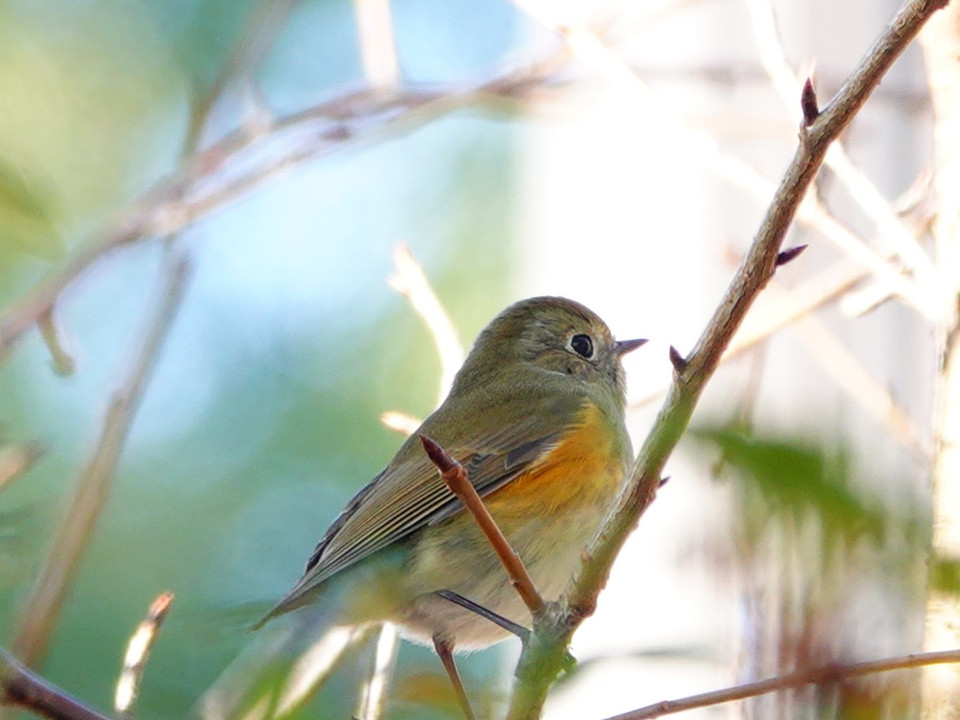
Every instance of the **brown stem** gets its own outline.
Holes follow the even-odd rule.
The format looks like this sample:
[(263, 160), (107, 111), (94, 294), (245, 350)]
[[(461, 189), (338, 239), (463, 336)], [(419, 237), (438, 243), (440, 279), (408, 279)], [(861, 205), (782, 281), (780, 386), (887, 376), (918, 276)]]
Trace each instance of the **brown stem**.
[(177, 261), (168, 268), (161, 294), (161, 301), (130, 371), (111, 400), (94, 453), (78, 480), (75, 493), (59, 526), (39, 578), (29, 597), (13, 645), (14, 652), (27, 666), (36, 666), (45, 654), (58, 616), (110, 489), (120, 454), (125, 443), (131, 422), (150, 378), (160, 348), (179, 306), (187, 273), (186, 261)]
[[(66, 287), (109, 252), (144, 238), (177, 233), (198, 218), (226, 206), (298, 164), (338, 151), (357, 142), (408, 132), (436, 118), (494, 96), (499, 97), (522, 93), (535, 81), (548, 76), (565, 62), (569, 54), (563, 49), (525, 67), (509, 69), (477, 84), (415, 88), (384, 95), (382, 90), (347, 91), (335, 99), (276, 120), (266, 134), (251, 135), (245, 127), (231, 133), (190, 158), (179, 172), (158, 182), (156, 186), (120, 214), (110, 229), (90, 242), (11, 305), (0, 318), (0, 361), (5, 357), (16, 341), (50, 308)], [(246, 172), (221, 172), (270, 140), (290, 149), (271, 154)], [(288, 135), (294, 139), (285, 144), (278, 140)]]
[(476, 490), (469, 481), (466, 471), (461, 464), (449, 456), (441, 446), (425, 435), (419, 435), (420, 439), (429, 458), (437, 467), (450, 490), (458, 497), (484, 533), (505, 568), (511, 583), (535, 619), (542, 614), (546, 603), (536, 588), (519, 555), (515, 552), (489, 512)]
[(857, 663), (833, 665), (797, 671), (786, 675), (696, 695), (676, 700), (664, 701), (611, 717), (606, 720), (643, 720), (757, 696), (781, 690), (797, 688), (810, 684), (833, 683), (855, 677), (866, 675), (938, 664), (960, 663), (960, 650), (913, 654)]
[(114, 720), (109, 716), (105, 715), (84, 705), (66, 693), (30, 671), (5, 651), (0, 648), (0, 704), (20, 706), (42, 716), (56, 720)]

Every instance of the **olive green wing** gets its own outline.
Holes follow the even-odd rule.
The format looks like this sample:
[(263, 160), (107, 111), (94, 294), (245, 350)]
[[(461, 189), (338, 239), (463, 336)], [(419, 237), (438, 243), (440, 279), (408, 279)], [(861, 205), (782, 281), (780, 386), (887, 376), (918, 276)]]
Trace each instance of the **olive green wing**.
[[(303, 596), (335, 574), (426, 526), (438, 522), (462, 509), (462, 505), (448, 488), (414, 436), (397, 454), (392, 463), (354, 497), (321, 540), (307, 564), (305, 575), (269, 615), (275, 615), (298, 606)], [(463, 464), (470, 480), (481, 496), (491, 493), (533, 466), (554, 448), (567, 429), (578, 421), (583, 398), (571, 396), (551, 399), (546, 412), (530, 413), (514, 421), (506, 422), (485, 436), (472, 438), (469, 442), (457, 437), (446, 443), (441, 433), (436, 438), (450, 455)], [(432, 427), (438, 424), (427, 421), (420, 431), (430, 436)]]

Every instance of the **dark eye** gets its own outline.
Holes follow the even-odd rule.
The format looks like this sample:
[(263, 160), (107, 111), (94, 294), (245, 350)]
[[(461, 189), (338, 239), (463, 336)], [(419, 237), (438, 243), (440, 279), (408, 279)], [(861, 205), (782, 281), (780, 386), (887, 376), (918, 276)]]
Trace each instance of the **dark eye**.
[(587, 334), (577, 334), (570, 339), (570, 348), (579, 355), (589, 360), (593, 355), (593, 351), (594, 351), (592, 339)]

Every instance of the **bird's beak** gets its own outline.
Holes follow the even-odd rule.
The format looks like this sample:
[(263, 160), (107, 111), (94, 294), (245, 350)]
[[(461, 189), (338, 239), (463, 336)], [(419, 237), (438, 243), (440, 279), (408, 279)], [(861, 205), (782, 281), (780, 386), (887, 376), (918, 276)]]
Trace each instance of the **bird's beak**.
[(616, 341), (614, 344), (614, 350), (616, 355), (620, 357), (640, 347), (646, 343), (648, 339), (634, 339), (632, 340)]

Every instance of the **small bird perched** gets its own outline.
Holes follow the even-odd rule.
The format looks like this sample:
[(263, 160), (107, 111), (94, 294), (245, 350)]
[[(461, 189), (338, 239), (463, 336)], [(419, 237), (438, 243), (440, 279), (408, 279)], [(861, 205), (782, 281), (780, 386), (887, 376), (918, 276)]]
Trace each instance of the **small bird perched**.
[[(470, 710), (452, 662), (452, 651), (484, 648), (507, 637), (508, 632), (490, 620), (438, 594), (455, 595), (520, 624), (529, 625), (529, 615), (485, 536), (448, 488), (422, 448), (417, 435), (428, 435), (466, 468), (469, 479), (545, 598), (554, 600), (579, 566), (581, 553), (615, 499), (633, 456), (625, 424), (625, 382), (621, 356), (641, 346), (645, 340), (616, 341), (604, 321), (583, 305), (561, 297), (538, 297), (517, 302), (498, 315), (479, 335), (444, 402), (401, 447), (383, 471), (354, 496), (317, 545), (299, 582), (258, 624), (287, 613), (300, 617), (288, 634), (262, 655), (292, 657), (331, 628), (356, 628), (390, 621), (408, 639), (436, 647), (470, 717)], [(237, 698), (215, 687), (200, 707), (204, 718), (237, 717)], [(282, 716), (283, 701), (275, 697), (260, 704), (260, 712), (246, 717)], [(266, 696), (258, 685), (244, 681), (242, 695), (257, 700)]]

